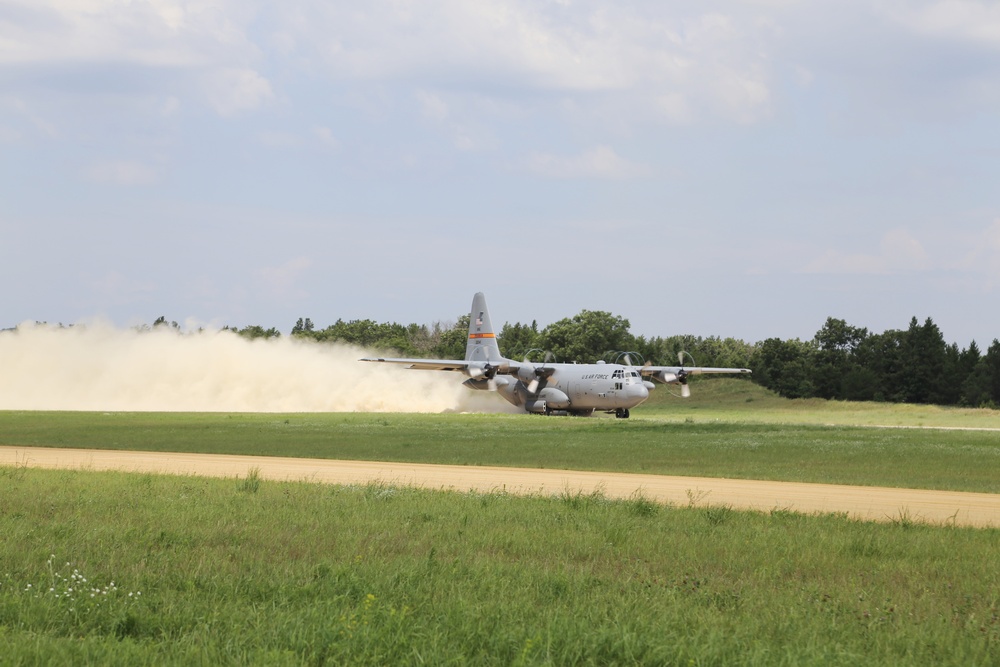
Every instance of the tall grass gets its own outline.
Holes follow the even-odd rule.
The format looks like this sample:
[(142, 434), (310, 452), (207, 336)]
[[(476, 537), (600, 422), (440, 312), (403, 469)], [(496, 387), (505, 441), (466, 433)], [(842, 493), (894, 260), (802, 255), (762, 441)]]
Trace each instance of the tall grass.
[[(378, 484), (346, 487), (260, 481), (250, 494), (245, 481), (6, 468), (0, 471), (0, 663), (21, 664), (100, 662), (148, 664), (624, 664), (995, 664), (1000, 661), (1000, 554), (997, 531), (856, 522), (837, 516), (808, 517), (779, 511), (764, 514), (709, 507), (664, 508), (640, 497), (612, 502), (599, 493), (520, 498), (502, 494), (437, 493)], [(83, 599), (63, 597), (74, 574), (85, 578)]]

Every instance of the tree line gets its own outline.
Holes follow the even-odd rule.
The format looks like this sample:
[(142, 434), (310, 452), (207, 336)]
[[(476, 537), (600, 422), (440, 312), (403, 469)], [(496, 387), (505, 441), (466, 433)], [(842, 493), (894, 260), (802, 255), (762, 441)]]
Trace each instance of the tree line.
[(922, 325), (914, 316), (907, 329), (889, 330), (879, 334), (847, 324), (844, 320), (829, 318), (811, 341), (769, 339), (757, 344), (751, 361), (755, 381), (787, 397), (816, 397), (832, 399), (997, 407), (1000, 403), (1000, 341), (995, 339), (984, 354), (974, 341), (964, 349), (946, 342), (938, 326), (928, 317)]
[[(507, 358), (590, 363), (597, 360), (676, 365), (682, 352), (684, 365), (751, 368), (751, 380), (786, 397), (997, 407), (1000, 403), (1000, 341), (994, 340), (984, 354), (974, 341), (966, 349), (946, 342), (938, 326), (929, 317), (922, 324), (914, 317), (907, 328), (874, 333), (831, 316), (811, 340), (772, 338), (752, 344), (738, 339), (687, 335), (648, 338), (631, 334), (629, 320), (604, 311), (584, 311), (541, 328), (536, 323), (505, 323), (496, 336), (501, 350)], [(291, 330), (292, 337), (322, 341), (338, 341), (409, 357), (464, 359), (469, 317), (463, 314), (453, 323), (436, 322), (430, 325), (381, 323), (370, 320), (338, 321), (324, 328), (316, 328), (309, 318), (300, 318)], [(248, 338), (267, 338), (281, 335), (276, 329), (251, 326), (231, 331)]]

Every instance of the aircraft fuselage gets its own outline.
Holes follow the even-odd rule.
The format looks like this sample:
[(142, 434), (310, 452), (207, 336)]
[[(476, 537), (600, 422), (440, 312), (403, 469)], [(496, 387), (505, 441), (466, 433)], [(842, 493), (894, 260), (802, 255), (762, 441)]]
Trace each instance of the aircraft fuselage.
[[(497, 392), (514, 405), (524, 407), (528, 412), (548, 414), (554, 411), (563, 411), (573, 414), (591, 414), (594, 410), (614, 412), (621, 417), (631, 408), (640, 404), (649, 397), (649, 389), (636, 368), (618, 364), (597, 363), (593, 364), (566, 364), (554, 363), (541, 366), (549, 374), (539, 381), (532, 392), (531, 382), (514, 375), (497, 375), (493, 381)], [(466, 386), (477, 389), (490, 389), (490, 381), (482, 379), (470, 379), (465, 382)]]

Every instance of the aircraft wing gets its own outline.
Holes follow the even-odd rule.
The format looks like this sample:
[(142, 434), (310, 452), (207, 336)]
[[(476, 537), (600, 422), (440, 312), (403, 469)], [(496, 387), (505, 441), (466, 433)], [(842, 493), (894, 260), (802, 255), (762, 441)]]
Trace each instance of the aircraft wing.
[(751, 374), (752, 370), (744, 368), (695, 367), (667, 366), (644, 366), (638, 370), (643, 377), (648, 377), (665, 383), (676, 382), (689, 375), (710, 374)]
[(459, 371), (464, 371), (468, 369), (470, 362), (463, 360), (441, 360), (417, 358), (363, 358), (359, 361), (391, 363), (402, 365), (409, 369), (424, 370)]

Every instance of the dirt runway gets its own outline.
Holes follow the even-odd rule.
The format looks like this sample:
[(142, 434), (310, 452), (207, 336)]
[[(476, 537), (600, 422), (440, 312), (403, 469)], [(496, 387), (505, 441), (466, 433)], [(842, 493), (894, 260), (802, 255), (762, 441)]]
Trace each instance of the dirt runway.
[(470, 466), (202, 454), (15, 447), (0, 447), (0, 465), (225, 477), (244, 477), (255, 468), (262, 479), (344, 484), (363, 484), (374, 481), (433, 489), (501, 491), (517, 494), (589, 493), (598, 489), (608, 497), (626, 498), (638, 493), (649, 500), (678, 505), (722, 505), (768, 512), (776, 509), (807, 513), (844, 513), (855, 518), (879, 521), (902, 520), (983, 527), (1000, 527), (1000, 494), (996, 494), (712, 478), (600, 472)]

